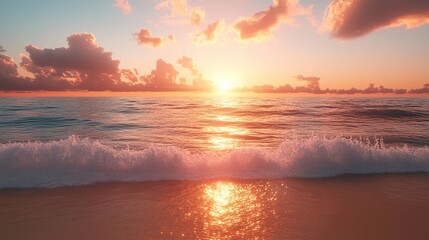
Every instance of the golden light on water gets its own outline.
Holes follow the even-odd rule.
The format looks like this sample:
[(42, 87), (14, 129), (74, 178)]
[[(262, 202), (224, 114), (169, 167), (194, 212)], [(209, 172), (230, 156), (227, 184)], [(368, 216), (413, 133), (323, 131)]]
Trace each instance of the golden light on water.
[(219, 181), (215, 183), (205, 186), (203, 191), (204, 209), (203, 209), (206, 214), (206, 220), (204, 224), (205, 233), (211, 233), (213, 239), (243, 236), (253, 232), (257, 233), (261, 227), (260, 222), (263, 212), (261, 204), (257, 196), (253, 193), (251, 188), (230, 182)]
[(209, 143), (211, 143), (211, 148), (220, 150), (233, 148), (239, 146), (241, 142), (240, 136), (245, 136), (249, 132), (247, 129), (238, 127), (230, 126), (219, 126), (217, 127), (208, 127), (207, 126), (206, 131), (211, 133), (213, 134), (209, 139)]

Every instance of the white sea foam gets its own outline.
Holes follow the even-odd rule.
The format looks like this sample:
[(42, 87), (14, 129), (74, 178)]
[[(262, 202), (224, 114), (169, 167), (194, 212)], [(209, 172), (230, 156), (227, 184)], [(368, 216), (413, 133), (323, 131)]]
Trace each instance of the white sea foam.
[(73, 136), (61, 141), (17, 143), (0, 144), (0, 188), (13, 188), (44, 187), (89, 184), (98, 182), (115, 181), (186, 180), (191, 180), (215, 178), (272, 178), (295, 177), (325, 177), (351, 173), (365, 174), (372, 173), (429, 172), (429, 147), (385, 147), (381, 145), (372, 145), (363, 141), (347, 139), (339, 137), (329, 139), (321, 137), (313, 137), (304, 139), (286, 140), (276, 149), (243, 148), (222, 152), (208, 152), (197, 154), (191, 153), (185, 149), (174, 147), (159, 147), (153, 146), (143, 150), (132, 150), (128, 149), (118, 150), (97, 141)]

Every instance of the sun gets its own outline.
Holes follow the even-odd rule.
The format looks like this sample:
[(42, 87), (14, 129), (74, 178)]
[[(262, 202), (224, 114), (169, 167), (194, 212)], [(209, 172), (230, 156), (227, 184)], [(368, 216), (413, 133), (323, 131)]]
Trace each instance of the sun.
[(217, 87), (218, 92), (228, 92), (232, 90), (236, 87), (236, 82), (237, 82), (235, 77), (231, 75), (220, 75), (220, 76), (216, 78), (216, 82), (215, 83)]
[(217, 82), (217, 87), (219, 92), (227, 92), (233, 89), (234, 87), (232, 83), (231, 82), (221, 81), (222, 82)]

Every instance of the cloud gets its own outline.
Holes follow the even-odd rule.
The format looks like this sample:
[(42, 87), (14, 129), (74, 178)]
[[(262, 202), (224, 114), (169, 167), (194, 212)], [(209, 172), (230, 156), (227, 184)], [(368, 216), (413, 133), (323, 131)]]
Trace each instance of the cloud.
[[(155, 69), (151, 71), (149, 75), (140, 76), (136, 70), (124, 69), (119, 68), (119, 60), (112, 59), (112, 53), (106, 51), (96, 43), (95, 37), (90, 33), (81, 33), (68, 36), (68, 47), (56, 48), (39, 48), (32, 45), (27, 46), (28, 55), (22, 54), (20, 66), (34, 76), (24, 77), (19, 74), (17, 65), (11, 57), (0, 53), (0, 91), (30, 91), (45, 90), (52, 91), (75, 90), (104, 91), (212, 91), (216, 89), (211, 81), (203, 78), (192, 58), (184, 55), (176, 62), (193, 73), (192, 84), (187, 84), (186, 79), (178, 79), (179, 73), (173, 65), (162, 59), (157, 60)], [(347, 89), (320, 89), (320, 77), (311, 77), (300, 75), (295, 79), (306, 84), (302, 86), (293, 87), (288, 84), (277, 87), (271, 85), (255, 86), (250, 89), (246, 88), (238, 89), (242, 91), (264, 92), (275, 93), (301, 93), (324, 94), (369, 94), (386, 93), (403, 94), (407, 93), (414, 94), (429, 94), (429, 83), (418, 89), (407, 90), (387, 88), (370, 84), (368, 88), (362, 89), (351, 88)]]
[(116, 0), (114, 5), (119, 8), (123, 11), (123, 13), (127, 15), (132, 13), (132, 7), (129, 3), (128, 0)]
[[(7, 83), (3, 84), (0, 89), (5, 90), (75, 90), (79, 89), (84, 90), (119, 90), (127, 85), (121, 81), (121, 74), (118, 67), (120, 61), (112, 59), (112, 53), (103, 51), (105, 50), (97, 45), (95, 37), (90, 33), (83, 33), (81, 34), (72, 34), (67, 39), (68, 43), (68, 47), (51, 49), (47, 48), (43, 49), (30, 45), (26, 47), (28, 55), (21, 55), (21, 67), (34, 75), (34, 78), (24, 78), (15, 74), (0, 80), (9, 79)], [(8, 61), (8, 67), (14, 66)], [(3, 67), (7, 64), (2, 64)]]
[(119, 69), (119, 60), (112, 60), (112, 53), (106, 51), (97, 44), (94, 36), (89, 33), (73, 34), (68, 37), (68, 47), (57, 48), (53, 49), (47, 48), (43, 49), (30, 45), (26, 47), (28, 55), (22, 54), (20, 66), (34, 77), (23, 77), (19, 75), (17, 64), (8, 56), (0, 54), (0, 91), (31, 91), (44, 90), (53, 91), (76, 90), (103, 91), (209, 91), (213, 89), (211, 82), (202, 78), (191, 58), (184, 56), (178, 60), (179, 64), (191, 70), (195, 78), (192, 84), (187, 84), (185, 79), (181, 79), (178, 84), (177, 78), (179, 73), (172, 64), (168, 63), (162, 59), (157, 60), (155, 69), (148, 75), (140, 76), (136, 70), (124, 69)]
[(0, 55), (0, 90), (14, 90), (19, 89), (26, 90), (30, 90), (29, 87), (30, 79), (19, 76), (17, 69), (17, 66), (13, 60), (13, 59), (8, 56), (1, 54)]
[(196, 66), (193, 61), (193, 59), (184, 55), (179, 59), (178, 59), (177, 63), (183, 67), (191, 71), (193, 75), (197, 75), (199, 71), (198, 70)]
[[(179, 84), (177, 81), (178, 72), (172, 64), (168, 63), (161, 59), (158, 59), (156, 63), (156, 68), (149, 75), (141, 77), (145, 83), (141, 90), (146, 91), (209, 91), (213, 89), (210, 81), (202, 79), (201, 75), (196, 79), (194, 79), (192, 85), (187, 85), (185, 79), (182, 79)], [(189, 63), (189, 60), (186, 60), (186, 63)]]
[(172, 14), (174, 16), (181, 16), (186, 15), (187, 11), (188, 11), (187, 0), (164, 0), (154, 7), (158, 10), (162, 9), (171, 8)]
[(416, 27), (429, 22), (429, 0), (333, 0), (327, 9), (325, 15), (322, 30), (328, 30), (332, 36), (342, 39), (347, 39), (359, 37), (379, 29), (384, 28), (402, 26), (409, 28)]
[(205, 17), (205, 12), (201, 9), (199, 8), (195, 8), (191, 10), (190, 19), (191, 24), (196, 25), (194, 26), (199, 26), (203, 21)]
[(249, 17), (245, 17), (238, 20), (234, 25), (235, 30), (237, 30), (242, 40), (260, 38), (269, 35), (271, 31), (275, 29), (282, 21), (288, 21), (292, 24), (294, 24), (293, 16), (305, 15), (314, 25), (314, 19), (312, 15), (312, 6), (305, 8), (299, 5), (299, 0), (273, 0), (273, 5), (266, 9), (262, 11), (255, 13)]
[(426, 83), (422, 88), (418, 89), (413, 89), (408, 92), (408, 93), (417, 94), (429, 94), (429, 83)]
[(174, 37), (173, 35), (170, 35), (164, 38), (163, 37), (159, 37), (153, 36), (150, 30), (146, 29), (140, 29), (140, 31), (134, 34), (137, 36), (137, 40), (139, 44), (144, 45), (146, 45), (154, 47), (159, 47), (169, 42), (173, 42), (175, 38)]
[(179, 17), (184, 17), (188, 19), (186, 22), (188, 22), (192, 24), (192, 25), (199, 26), (203, 21), (205, 17), (205, 11), (202, 9), (198, 7), (194, 7), (194, 8), (188, 6), (188, 4), (187, 0), (165, 0), (156, 5), (154, 9), (158, 10), (171, 8), (171, 16), (168, 16), (166, 21), (163, 22), (176, 22), (173, 20)]
[(404, 89), (396, 89), (386, 88), (383, 86), (376, 87), (372, 82), (366, 89), (358, 89), (354, 88), (346, 89), (328, 89), (330, 88), (322, 89), (320, 87), (320, 77), (305, 77), (300, 75), (296, 77), (296, 81), (302, 81), (306, 82), (306, 85), (302, 86), (293, 87), (288, 84), (282, 85), (284, 86), (275, 87), (271, 85), (254, 86), (250, 89), (242, 89), (243, 92), (250, 91), (260, 93), (298, 93), (321, 94), (397, 94), (416, 93), (420, 94), (429, 93), (429, 84), (425, 84), (423, 88), (419, 89), (415, 89), (408, 91)]
[(311, 89), (312, 91), (316, 91), (320, 90), (319, 81), (320, 81), (320, 77), (305, 77), (301, 75), (298, 75), (296, 78), (297, 81), (303, 81), (307, 82), (307, 88)]
[(24, 90), (28, 91), (35, 90), (48, 90), (67, 89), (71, 86), (68, 82), (64, 80), (52, 81), (52, 79), (42, 78), (38, 78), (32, 79), (27, 77), (23, 77), (18, 74), (17, 67), (13, 59), (5, 55), (0, 54), (0, 90), (12, 91), (15, 90)]
[(95, 90), (112, 90), (121, 88), (123, 84), (120, 79), (119, 60), (112, 60), (112, 52), (105, 52), (104, 49), (97, 45), (95, 36), (91, 33), (71, 34), (67, 39), (68, 43), (68, 47), (57, 48), (53, 49), (41, 49), (31, 45), (27, 46), (26, 49), (29, 54), (21, 56), (22, 61), (21, 66), (28, 71), (34, 74), (35, 78), (33, 83), (35, 89), (56, 90), (76, 89)]
[(205, 42), (214, 42), (220, 34), (224, 26), (224, 22), (223, 20), (220, 20), (208, 25), (205, 30), (204, 30), (200, 32), (196, 35), (195, 41), (200, 43)]
[(271, 30), (276, 27), (282, 17), (285, 17), (287, 13), (287, 0), (277, 0), (279, 1), (274, 1), (274, 5), (269, 7), (269, 8), (260, 12), (256, 13), (249, 17), (240, 19), (239, 21), (235, 23), (234, 27), (239, 33), (241, 39), (248, 39), (265, 35)]
[(0, 46), (0, 53), (2, 53), (6, 52), (6, 50), (1, 44)]
[(17, 66), (13, 60), (13, 59), (8, 56), (1, 54), (0, 55), (0, 76), (7, 77), (14, 77), (18, 76)]
[(50, 67), (58, 69), (70, 70), (85, 71), (104, 73), (113, 74), (118, 72), (119, 60), (112, 60), (112, 53), (103, 51), (105, 50), (98, 46), (94, 35), (90, 33), (84, 33), (80, 34), (73, 34), (67, 38), (69, 48), (41, 49), (30, 45), (26, 47), (28, 53), (30, 58), (35, 65), (42, 67)]

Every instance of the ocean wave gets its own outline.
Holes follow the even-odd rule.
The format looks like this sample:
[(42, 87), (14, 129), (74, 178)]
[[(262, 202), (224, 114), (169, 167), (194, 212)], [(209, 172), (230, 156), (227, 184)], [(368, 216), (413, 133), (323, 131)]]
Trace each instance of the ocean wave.
[(223, 151), (196, 153), (177, 147), (162, 147), (152, 146), (144, 150), (118, 149), (103, 144), (96, 140), (72, 136), (63, 140), (47, 142), (36, 142), (0, 144), (0, 188), (53, 187), (57, 186), (82, 185), (100, 182), (125, 181), (188, 180), (192, 180), (216, 178), (249, 178), (253, 179), (268, 178), (303, 177), (310, 178), (334, 176), (344, 174), (391, 173), (416, 172), (429, 172), (429, 147), (384, 147), (382, 143), (372, 144), (367, 141), (349, 139), (340, 137), (332, 138), (314, 137), (285, 140), (277, 149), (247, 148), (240, 148)]

